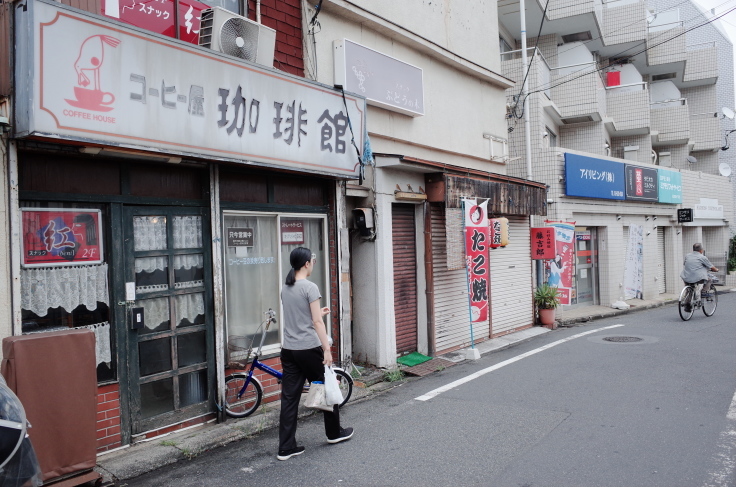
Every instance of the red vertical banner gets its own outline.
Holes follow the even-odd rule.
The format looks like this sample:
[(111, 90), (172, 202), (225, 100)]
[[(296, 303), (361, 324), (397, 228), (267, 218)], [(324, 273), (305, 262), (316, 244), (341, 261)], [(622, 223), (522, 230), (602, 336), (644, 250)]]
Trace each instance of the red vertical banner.
[(555, 239), (554, 228), (550, 227), (535, 227), (537, 228), (530, 228), (532, 248), (532, 260), (551, 260), (555, 258)]
[(488, 252), (490, 242), (489, 225), (487, 215), (487, 200), (480, 204), (475, 200), (465, 199), (464, 204), (464, 214), (466, 259), (471, 323), (476, 323), (488, 321), (489, 285), (490, 274)]

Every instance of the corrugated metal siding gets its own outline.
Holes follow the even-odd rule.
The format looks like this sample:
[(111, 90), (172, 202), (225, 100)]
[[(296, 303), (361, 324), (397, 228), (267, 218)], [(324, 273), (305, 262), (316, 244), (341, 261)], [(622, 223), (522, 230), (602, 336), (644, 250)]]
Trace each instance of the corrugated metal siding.
[(509, 217), (509, 245), (504, 248), (493, 249), (490, 253), (491, 295), (492, 314), (491, 333), (495, 335), (533, 324), (534, 316), (532, 290), (532, 268), (529, 226), (528, 218), (520, 217)]
[[(448, 270), (447, 265), (445, 214), (444, 206), (440, 204), (431, 204), (431, 229), (434, 285), (433, 289), (435, 326), (435, 353), (440, 354), (448, 350), (470, 345), (469, 310), (466, 269)], [(476, 339), (489, 337), (489, 324), (474, 324), (473, 332)]]
[(398, 354), (412, 352), (417, 350), (417, 318), (416, 245), (415, 214), (415, 206), (407, 204), (393, 204), (392, 209), (393, 276), (394, 280), (394, 301), (396, 332), (396, 345)]
[(658, 293), (662, 294), (666, 292), (666, 268), (665, 264), (666, 260), (665, 247), (665, 235), (664, 228), (657, 228), (657, 279)]

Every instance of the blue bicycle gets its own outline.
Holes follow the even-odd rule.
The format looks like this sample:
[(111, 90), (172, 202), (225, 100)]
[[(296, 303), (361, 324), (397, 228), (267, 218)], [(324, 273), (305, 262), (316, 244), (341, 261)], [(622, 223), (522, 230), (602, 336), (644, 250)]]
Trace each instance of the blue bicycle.
[[(271, 308), (263, 314), (267, 317), (261, 325), (262, 331), (260, 343), (257, 350), (253, 355), (253, 359), (247, 372), (239, 372), (227, 375), (225, 382), (226, 387), (225, 402), (225, 408), (227, 415), (237, 418), (247, 417), (257, 410), (263, 400), (263, 387), (258, 379), (253, 375), (254, 369), (259, 369), (276, 378), (281, 384), (282, 373), (259, 361), (266, 334), (271, 324), (276, 322), (275, 313)], [(351, 398), (353, 387), (353, 378), (341, 368), (333, 367), (343, 396), (343, 401), (338, 407), (342, 407)], [(244, 363), (238, 363), (239, 368), (246, 368), (251, 355), (254, 337), (247, 351)], [(231, 351), (242, 351), (247, 350), (233, 343), (232, 336), (228, 346)], [(304, 388), (304, 392), (308, 392), (309, 384), (307, 383)]]

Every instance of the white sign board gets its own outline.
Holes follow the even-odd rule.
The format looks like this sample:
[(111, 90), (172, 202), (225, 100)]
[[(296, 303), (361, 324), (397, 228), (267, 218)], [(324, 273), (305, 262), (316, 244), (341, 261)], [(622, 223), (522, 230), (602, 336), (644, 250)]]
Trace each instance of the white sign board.
[(724, 219), (724, 212), (723, 205), (719, 205), (717, 199), (713, 199), (701, 198), (699, 204), (695, 204), (693, 208), (693, 219)]
[(15, 121), (20, 134), (56, 137), (179, 154), (186, 154), (296, 169), (345, 177), (358, 176), (358, 158), (351, 144), (349, 116), (356, 143), (362, 151), (365, 126), (365, 99), (342, 94), (332, 88), (223, 55), (207, 49), (163, 37), (41, 0), (29, 1), (29, 10), (16, 9), (16, 22), (20, 55), (29, 57), (16, 65), (17, 86), (29, 86), (28, 97), (18, 96), (19, 103), (29, 103), (18, 111), (27, 115)]
[(334, 40), (334, 74), (335, 84), (343, 86), (345, 90), (365, 96), (369, 104), (414, 117), (424, 115), (423, 73), (422, 69), (346, 39)]
[(629, 228), (629, 239), (627, 245), (625, 258), (624, 281), (624, 287), (625, 299), (642, 298), (643, 286), (643, 226), (632, 224)]

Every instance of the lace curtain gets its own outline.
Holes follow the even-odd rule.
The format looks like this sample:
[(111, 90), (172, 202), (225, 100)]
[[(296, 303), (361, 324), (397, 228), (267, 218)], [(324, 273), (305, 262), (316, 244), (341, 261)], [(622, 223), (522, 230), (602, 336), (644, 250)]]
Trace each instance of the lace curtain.
[[(157, 330), (162, 323), (169, 322), (170, 318), (169, 305), (169, 298), (155, 298), (137, 301), (136, 305), (144, 308), (144, 314), (146, 326), (149, 330)], [(202, 293), (194, 293), (192, 294), (177, 295), (174, 300), (175, 312), (180, 325), (185, 318), (191, 323), (195, 323), (197, 316), (204, 315), (205, 311), (204, 299)]]
[[(134, 249), (138, 251), (163, 250), (168, 249), (166, 216), (135, 216), (134, 221)], [(192, 216), (176, 216), (172, 218), (174, 244), (173, 249), (196, 248), (202, 248), (202, 216), (190, 215)], [(145, 271), (150, 273), (156, 270), (165, 270), (167, 266), (167, 257), (150, 257), (143, 259), (135, 259), (136, 274)], [(197, 256), (186, 255), (177, 257), (176, 267), (188, 269), (198, 264)]]
[(34, 313), (39, 316), (46, 316), (49, 308), (61, 307), (70, 313), (80, 305), (84, 305), (88, 310), (96, 310), (98, 301), (109, 305), (108, 279), (107, 278), (108, 268), (107, 264), (93, 265), (21, 269), (21, 307)]

